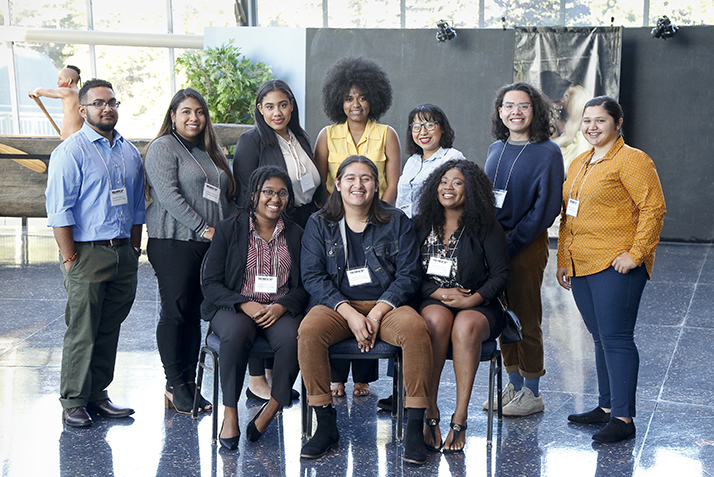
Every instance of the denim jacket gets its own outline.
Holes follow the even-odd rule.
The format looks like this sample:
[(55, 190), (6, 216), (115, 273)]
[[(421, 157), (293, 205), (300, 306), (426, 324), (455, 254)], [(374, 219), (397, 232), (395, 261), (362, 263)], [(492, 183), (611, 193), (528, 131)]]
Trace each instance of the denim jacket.
[[(363, 243), (365, 256), (371, 275), (376, 278), (384, 291), (378, 300), (386, 302), (396, 308), (405, 304), (419, 289), (421, 278), (421, 267), (419, 263), (419, 246), (411, 222), (403, 212), (384, 203), (391, 218), (387, 225), (369, 221), (363, 233)], [(338, 305), (349, 300), (339, 292), (346, 262), (344, 246), (338, 222), (327, 221), (319, 211), (309, 218), (302, 240), (301, 271), (303, 286), (310, 295), (310, 308), (320, 303), (335, 310)]]

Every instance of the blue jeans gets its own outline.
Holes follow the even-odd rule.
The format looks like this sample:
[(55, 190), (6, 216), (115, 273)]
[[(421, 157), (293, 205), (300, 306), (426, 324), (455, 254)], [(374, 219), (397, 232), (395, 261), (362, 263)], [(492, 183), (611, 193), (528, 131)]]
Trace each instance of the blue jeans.
[(611, 408), (611, 415), (618, 417), (634, 417), (637, 379), (639, 364), (639, 356), (634, 340), (634, 330), (640, 301), (647, 279), (647, 268), (643, 265), (632, 270), (625, 274), (621, 274), (611, 267), (595, 274), (571, 278), (573, 296), (587, 328), (594, 340), (599, 394), (599, 407)]

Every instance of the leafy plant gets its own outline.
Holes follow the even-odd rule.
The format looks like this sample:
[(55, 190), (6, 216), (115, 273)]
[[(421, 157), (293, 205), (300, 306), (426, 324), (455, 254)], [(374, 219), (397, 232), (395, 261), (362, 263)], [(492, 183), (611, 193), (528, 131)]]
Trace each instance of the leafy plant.
[(209, 107), (212, 121), (216, 123), (254, 124), (252, 116), (257, 91), (262, 83), (273, 78), (271, 68), (263, 62), (254, 62), (240, 53), (240, 48), (233, 45), (233, 39), (226, 44), (215, 48), (207, 48), (199, 52), (188, 51), (175, 60), (177, 73), (185, 69), (187, 80), (183, 87), (191, 87), (203, 95)]

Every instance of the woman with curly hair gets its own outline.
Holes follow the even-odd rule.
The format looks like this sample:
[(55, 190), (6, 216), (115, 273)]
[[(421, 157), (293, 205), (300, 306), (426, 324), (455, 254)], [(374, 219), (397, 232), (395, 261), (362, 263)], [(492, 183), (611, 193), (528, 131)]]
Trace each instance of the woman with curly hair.
[(414, 218), (418, 241), (421, 245), (421, 263), (423, 273), (419, 311), (424, 318), (430, 333), (433, 352), (433, 364), (428, 407), (425, 414), (424, 439), (427, 449), (438, 452), (442, 446), (437, 399), (440, 378), (449, 347), (453, 349), (453, 362), (457, 388), (456, 407), (450, 423), (451, 430), (444, 444), (444, 452), (460, 452), (464, 447), (470, 396), (481, 353), (481, 342), (497, 338), (503, 329), (503, 313), (497, 297), (505, 290), (509, 279), (508, 254), (504, 233), (495, 217), (494, 201), (488, 176), (474, 163), (466, 160), (451, 160), (437, 168), (424, 183), (419, 196), (419, 214)]
[[(392, 104), (392, 88), (386, 72), (374, 61), (364, 58), (347, 57), (339, 61), (327, 72), (322, 88), (323, 108), (326, 114), (335, 124), (325, 127), (318, 135), (315, 147), (315, 158), (329, 192), (333, 191), (337, 171), (341, 163), (349, 156), (362, 155), (369, 158), (376, 164), (379, 174), (379, 198), (391, 204), (395, 202), (401, 166), (401, 147), (395, 129), (377, 122)], [(369, 395), (369, 383), (377, 379), (377, 363), (369, 360), (358, 360), (353, 365), (354, 395)], [(333, 392), (335, 396), (344, 396), (344, 384), (349, 373), (349, 360), (333, 360)]]
[(426, 103), (416, 107), (409, 113), (408, 118), (406, 136), (406, 149), (410, 156), (406, 162), (398, 183), (398, 190), (395, 206), (403, 211), (410, 219), (416, 215), (416, 205), (417, 195), (423, 183), (436, 168), (450, 160), (466, 159), (462, 153), (452, 147), (455, 134), (443, 110), (435, 105)]
[[(200, 266), (211, 242), (217, 223), (233, 214), (236, 185), (226, 158), (214, 131), (205, 99), (195, 89), (187, 88), (178, 91), (173, 97), (157, 137), (149, 145), (144, 162), (147, 181), (147, 191), (152, 200), (145, 211), (148, 231), (147, 255), (157, 277), (161, 306), (159, 320), (156, 331), (157, 343), (166, 378), (165, 402), (167, 407), (173, 407), (180, 413), (189, 414), (193, 408), (196, 370), (200, 348), (201, 334), (200, 308), (203, 297), (200, 284)], [(211, 404), (199, 395), (199, 409), (210, 412)]]
[(502, 354), (510, 382), (503, 391), (503, 415), (524, 416), (543, 411), (544, 405), (539, 389), (539, 378), (545, 374), (543, 355), (541, 286), (549, 252), (548, 229), (560, 211), (564, 166), (560, 148), (549, 138), (553, 131), (553, 111), (551, 103), (543, 93), (527, 83), (515, 83), (503, 87), (497, 92), (492, 117), (492, 133), (497, 140), (489, 148), (485, 170), (493, 185), (497, 218), (506, 233), (511, 274), (507, 294), (510, 307), (519, 316), (522, 326), (523, 341), (515, 344), (502, 344)]
[(301, 284), (299, 263), (303, 230), (284, 213), (294, 205), (292, 182), (286, 171), (275, 166), (265, 166), (255, 170), (250, 176), (247, 208), (243, 212), (219, 223), (205, 261), (202, 286), (205, 299), (201, 307), (203, 319), (211, 322), (211, 328), (221, 341), (220, 383), (223, 395), (224, 417), (219, 439), (221, 446), (231, 451), (237, 448), (240, 435), (237, 408), (250, 351), (257, 335), (263, 336), (275, 352), (275, 370), (270, 399), (260, 409), (246, 427), (247, 440), (256, 441), (263, 435), (279, 410), (292, 402), (291, 389), (298, 374), (297, 347), (297, 332), (308, 297)]

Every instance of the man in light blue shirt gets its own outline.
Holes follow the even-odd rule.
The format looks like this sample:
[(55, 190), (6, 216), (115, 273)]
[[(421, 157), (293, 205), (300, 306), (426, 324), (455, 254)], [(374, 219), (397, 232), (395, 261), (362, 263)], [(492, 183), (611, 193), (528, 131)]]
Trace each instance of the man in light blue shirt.
[(145, 221), (144, 176), (140, 154), (137, 149), (114, 129), (118, 118), (119, 103), (115, 98), (111, 82), (94, 79), (85, 83), (79, 92), (79, 112), (85, 122), (82, 128), (64, 141), (52, 153), (49, 166), (46, 205), (48, 220), (60, 249), (65, 288), (68, 298), (65, 314), (67, 328), (64, 339), (61, 369), (60, 396), (65, 424), (75, 427), (89, 427), (93, 422), (89, 412), (110, 418), (122, 418), (133, 414), (134, 410), (114, 405), (109, 399), (106, 390), (113, 377), (120, 326), (129, 313), (135, 297), (142, 228)]

